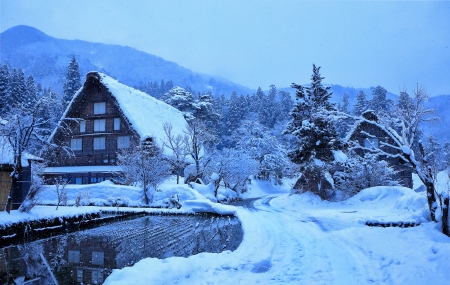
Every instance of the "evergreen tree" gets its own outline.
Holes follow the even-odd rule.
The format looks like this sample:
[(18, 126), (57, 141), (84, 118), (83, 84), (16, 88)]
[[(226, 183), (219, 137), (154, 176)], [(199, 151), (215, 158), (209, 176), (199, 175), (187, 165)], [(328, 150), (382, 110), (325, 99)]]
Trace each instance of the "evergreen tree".
[(380, 86), (377, 86), (372, 92), (373, 97), (370, 103), (370, 108), (376, 112), (376, 113), (381, 115), (383, 114), (387, 114), (389, 110), (389, 102), (386, 97), (387, 91), (386, 89)]
[(443, 166), (447, 169), (449, 169), (450, 167), (450, 142), (445, 142), (443, 148), (443, 161), (444, 165)]
[(440, 158), (441, 153), (441, 149), (439, 144), (436, 138), (430, 135), (431, 136), (428, 136), (424, 145), (425, 152), (426, 156), (424, 159), (428, 165), (429, 166), (437, 173), (439, 169), (441, 157)]
[(325, 78), (320, 76), (320, 67), (313, 66), (313, 74), (311, 78), (312, 82), (310, 87), (304, 87), (295, 83), (291, 86), (296, 89), (296, 103), (291, 114), (293, 119), (287, 126), (285, 133), (291, 134), (297, 138), (298, 142), (295, 148), (288, 153), (289, 157), (294, 163), (303, 164), (308, 164), (316, 158), (325, 162), (333, 160), (332, 150), (340, 146), (337, 133), (334, 127), (333, 121), (327, 116), (327, 112), (337, 110), (329, 101), (332, 94), (329, 87), (324, 87), (321, 82)]
[(25, 107), (30, 108), (37, 102), (37, 91), (36, 87), (34, 83), (34, 79), (32, 75), (30, 75), (27, 77), (26, 84), (26, 89), (27, 91), (23, 102)]
[(279, 91), (280, 99), (280, 105), (281, 103), (280, 110), (281, 108), (280, 120), (285, 121), (283, 120), (287, 120), (291, 118), (290, 112), (292, 111), (294, 104), (294, 103), (289, 92), (283, 91)]
[(349, 100), (350, 97), (348, 93), (344, 93), (343, 96), (341, 104), (339, 104), (339, 111), (346, 113), (350, 113), (349, 110), (350, 103)]
[(11, 108), (20, 107), (24, 100), (26, 96), (27, 92), (26, 84), (25, 80), (25, 76), (21, 68), (17, 69), (13, 69), (12, 76), (11, 74), (10, 89), (10, 104)]
[(212, 130), (216, 127), (219, 122), (220, 118), (220, 114), (219, 113), (214, 107), (214, 101), (211, 92), (208, 93), (202, 94), (201, 94), (195, 104), (196, 106), (196, 110), (194, 116), (198, 119), (202, 120), (206, 125), (206, 126)]
[(404, 111), (407, 111), (411, 109), (412, 107), (412, 101), (409, 95), (406, 91), (401, 91), (399, 97), (397, 105), (398, 108)]
[(192, 93), (188, 92), (183, 88), (176, 86), (163, 95), (161, 100), (170, 105), (174, 107), (182, 112), (186, 120), (189, 121), (193, 119), (196, 111), (196, 107), (194, 103), (194, 97)]
[(78, 64), (74, 55), (72, 58), (68, 66), (66, 77), (63, 88), (64, 92), (64, 96), (63, 98), (67, 105), (70, 101), (71, 101), (74, 94), (79, 90), (81, 86), (81, 82), (79, 68)]
[(159, 86), (160, 89), (159, 94), (159, 98), (163, 97), (168, 91), (168, 89), (166, 92), (165, 87), (165, 83), (163, 79), (162, 79)]
[(354, 115), (359, 116), (365, 111), (368, 109), (368, 102), (366, 98), (366, 94), (361, 90), (360, 90), (356, 97), (357, 101), (355, 105), (354, 104), (353, 113)]
[(261, 103), (260, 101), (259, 115), (259, 119), (260, 123), (269, 128), (273, 128), (276, 122), (277, 118), (277, 108), (275, 100), (277, 93), (277, 91), (275, 85), (271, 85), (268, 93), (267, 96), (262, 96)]
[(7, 65), (0, 65), (0, 117), (4, 117), (6, 112), (8, 112), (8, 105), (10, 102), (9, 96), (10, 94), (9, 90), (10, 84), (10, 78), (9, 69)]
[(240, 122), (243, 118), (242, 109), (241, 103), (237, 94), (234, 90), (230, 97), (227, 115), (226, 128), (226, 135), (230, 135), (240, 124)]

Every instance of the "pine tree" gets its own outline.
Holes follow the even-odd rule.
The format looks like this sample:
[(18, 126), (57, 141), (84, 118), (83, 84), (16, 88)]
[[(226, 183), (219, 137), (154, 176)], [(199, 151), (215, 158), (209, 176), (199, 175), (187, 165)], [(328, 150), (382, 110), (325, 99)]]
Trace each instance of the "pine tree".
[(25, 107), (30, 108), (34, 106), (34, 105), (37, 101), (37, 91), (36, 87), (34, 83), (34, 79), (32, 75), (30, 75), (27, 77), (26, 84), (26, 89), (27, 91), (23, 102)]
[(10, 104), (11, 108), (20, 107), (22, 103), (23, 103), (27, 93), (26, 83), (25, 80), (25, 76), (21, 68), (17, 69), (13, 69), (13, 70), (10, 83)]
[(70, 63), (69, 62), (68, 69), (66, 75), (66, 80), (63, 87), (64, 92), (64, 96), (63, 98), (67, 104), (71, 101), (74, 94), (79, 90), (81, 86), (81, 82), (79, 68), (78, 64), (76, 60), (75, 56), (73, 56)]
[(397, 105), (398, 108), (404, 111), (410, 110), (412, 107), (412, 101), (409, 95), (406, 90), (405, 91), (401, 91), (399, 97)]
[(378, 114), (385, 114), (388, 112), (389, 108), (389, 102), (386, 97), (387, 91), (384, 87), (380, 86), (377, 86), (372, 92), (373, 97), (370, 103), (370, 108), (376, 112)]
[(0, 65), (0, 117), (6, 116), (5, 115), (5, 113), (8, 112), (8, 105), (10, 102), (10, 94), (9, 90), (10, 86), (10, 78), (9, 69), (7, 65)]
[(229, 103), (227, 116), (226, 125), (226, 135), (230, 135), (240, 124), (240, 122), (243, 118), (242, 109), (241, 103), (237, 94), (234, 90), (230, 96)]
[(348, 93), (344, 93), (343, 96), (341, 104), (339, 106), (339, 111), (346, 113), (350, 113), (349, 110), (350, 103), (349, 100), (350, 97)]
[(353, 113), (354, 115), (359, 116), (365, 111), (368, 109), (368, 102), (366, 98), (366, 94), (361, 90), (360, 90), (356, 97), (357, 101), (355, 105), (354, 104)]
[(437, 173), (439, 168), (441, 159), (440, 154), (441, 156), (441, 150), (440, 145), (437, 140), (436, 138), (431, 135), (429, 136), (428, 136), (424, 145), (426, 156), (424, 159), (431, 168)]
[(285, 133), (291, 134), (297, 138), (298, 142), (296, 147), (289, 152), (289, 157), (294, 163), (303, 164), (307, 164), (316, 158), (325, 162), (333, 160), (332, 150), (340, 146), (337, 133), (331, 120), (326, 115), (328, 111), (334, 111), (337, 109), (328, 101), (332, 94), (329, 87), (324, 87), (321, 82), (324, 78), (320, 76), (320, 67), (313, 66), (313, 74), (311, 78), (312, 82), (310, 87), (304, 87), (295, 83), (291, 86), (296, 89), (296, 103), (291, 114), (293, 119), (287, 126)]
[(450, 142), (445, 142), (443, 148), (443, 166), (448, 169), (450, 168)]
[(174, 107), (182, 112), (186, 120), (189, 121), (193, 119), (196, 111), (196, 107), (194, 103), (194, 98), (193, 94), (187, 91), (181, 87), (178, 86), (174, 87), (162, 96), (161, 100), (170, 105)]
[(290, 113), (292, 111), (294, 104), (294, 103), (289, 92), (283, 91), (279, 91), (281, 105), (280, 110), (281, 108), (280, 120), (287, 120), (291, 118)]

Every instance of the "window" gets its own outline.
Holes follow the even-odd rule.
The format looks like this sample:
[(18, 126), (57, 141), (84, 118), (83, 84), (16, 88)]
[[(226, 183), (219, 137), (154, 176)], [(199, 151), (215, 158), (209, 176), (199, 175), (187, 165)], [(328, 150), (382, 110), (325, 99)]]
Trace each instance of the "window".
[(94, 150), (98, 150), (105, 149), (105, 137), (96, 137), (98, 138), (94, 138)]
[(93, 269), (92, 272), (92, 282), (95, 284), (99, 284), (103, 283), (103, 275), (102, 270), (98, 269)]
[(90, 183), (97, 183), (97, 178), (95, 177), (91, 177), (90, 179)]
[(82, 120), (84, 121), (80, 121), (79, 123), (80, 129), (80, 133), (82, 133), (86, 132), (86, 121)]
[(367, 148), (378, 148), (378, 139), (376, 138), (366, 138), (364, 141), (364, 147)]
[(117, 146), (119, 149), (123, 149), (131, 147), (130, 146), (130, 136), (119, 136), (117, 139)]
[(104, 264), (104, 252), (102, 251), (93, 251), (92, 254), (92, 265), (96, 265), (103, 266)]
[(80, 251), (78, 250), (69, 250), (68, 253), (68, 261), (69, 263), (73, 263), (77, 264), (80, 263)]
[(94, 103), (94, 114), (105, 114), (106, 112), (106, 102), (101, 102), (97, 103)]
[(94, 120), (94, 132), (104, 132), (105, 130), (106, 124), (106, 120), (104, 119), (97, 119), (99, 120)]
[(120, 118), (114, 118), (114, 128), (115, 132), (116, 130), (120, 130)]
[(77, 282), (81, 283), (83, 280), (83, 270), (81, 269), (77, 269)]
[(71, 150), (82, 150), (82, 139), (71, 139)]

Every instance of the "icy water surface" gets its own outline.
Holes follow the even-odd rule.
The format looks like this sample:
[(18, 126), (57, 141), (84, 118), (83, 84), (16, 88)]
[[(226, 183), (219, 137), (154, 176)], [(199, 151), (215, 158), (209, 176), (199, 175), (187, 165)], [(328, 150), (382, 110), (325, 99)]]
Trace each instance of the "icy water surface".
[(132, 220), (118, 222), (92, 229), (0, 249), (0, 284), (101, 284), (113, 269), (129, 266), (146, 257), (163, 258), (174, 256), (181, 256), (185, 257), (202, 252), (220, 252), (226, 250), (235, 250), (242, 241), (243, 232), (238, 219), (232, 216), (200, 215), (160, 215), (143, 217)]

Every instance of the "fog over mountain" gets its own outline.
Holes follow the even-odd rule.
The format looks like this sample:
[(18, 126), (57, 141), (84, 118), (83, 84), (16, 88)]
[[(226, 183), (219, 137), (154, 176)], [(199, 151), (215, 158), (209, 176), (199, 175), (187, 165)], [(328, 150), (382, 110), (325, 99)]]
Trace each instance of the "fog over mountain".
[[(240, 94), (252, 94), (256, 91), (222, 78), (198, 73), (154, 55), (139, 51), (130, 47), (89, 42), (80, 40), (67, 40), (54, 38), (32, 27), (22, 25), (11, 28), (0, 34), (0, 63), (8, 63), (13, 67), (21, 67), (26, 74), (32, 74), (36, 82), (40, 82), (45, 87), (51, 87), (58, 92), (62, 92), (63, 83), (70, 58), (74, 55), (77, 59), (82, 77), (89, 71), (95, 70), (103, 72), (130, 86), (136, 86), (147, 82), (172, 80), (174, 84), (183, 87), (188, 86), (197, 92), (212, 91), (215, 96), (223, 94), (228, 98), (233, 90)], [(435, 110), (435, 116), (441, 120), (423, 126), (426, 135), (431, 134), (437, 137), (440, 142), (450, 141), (450, 134), (449, 130), (450, 118), (448, 111), (450, 107), (450, 95), (431, 96), (428, 105)], [(351, 107), (356, 101), (356, 95), (361, 89), (366, 93), (367, 99), (371, 99), (374, 86), (367, 88), (345, 87), (332, 83), (333, 96), (331, 100), (336, 103), (341, 102), (344, 92), (349, 94)], [(387, 94), (388, 99), (397, 100), (398, 90), (389, 90)], [(295, 94), (294, 89), (284, 86), (277, 86), (279, 90), (289, 91), (294, 98)], [(308, 84), (308, 78), (300, 78), (293, 80), (299, 84)], [(260, 86), (264, 90), (268, 90), (268, 86)], [(324, 83), (328, 83), (325, 75)], [(373, 82), (375, 85), (384, 83)]]
[(70, 58), (75, 55), (79, 65), (82, 76), (89, 71), (95, 70), (103, 72), (115, 78), (128, 85), (133, 86), (151, 81), (172, 80), (174, 84), (183, 87), (190, 86), (194, 91), (202, 92), (211, 90), (216, 95), (223, 93), (227, 94), (233, 91), (246, 94), (251, 92), (250, 89), (221, 78), (200, 74), (180, 66), (173, 62), (167, 61), (161, 58), (129, 47), (88, 42), (79, 40), (66, 40), (53, 38), (34, 28), (27, 26), (16, 26), (0, 34), (0, 48), (1, 62), (8, 62), (14, 67), (21, 67), (26, 74), (32, 74), (35, 78), (36, 82), (40, 82), (44, 86), (50, 86), (58, 91), (62, 90), (63, 83)]

